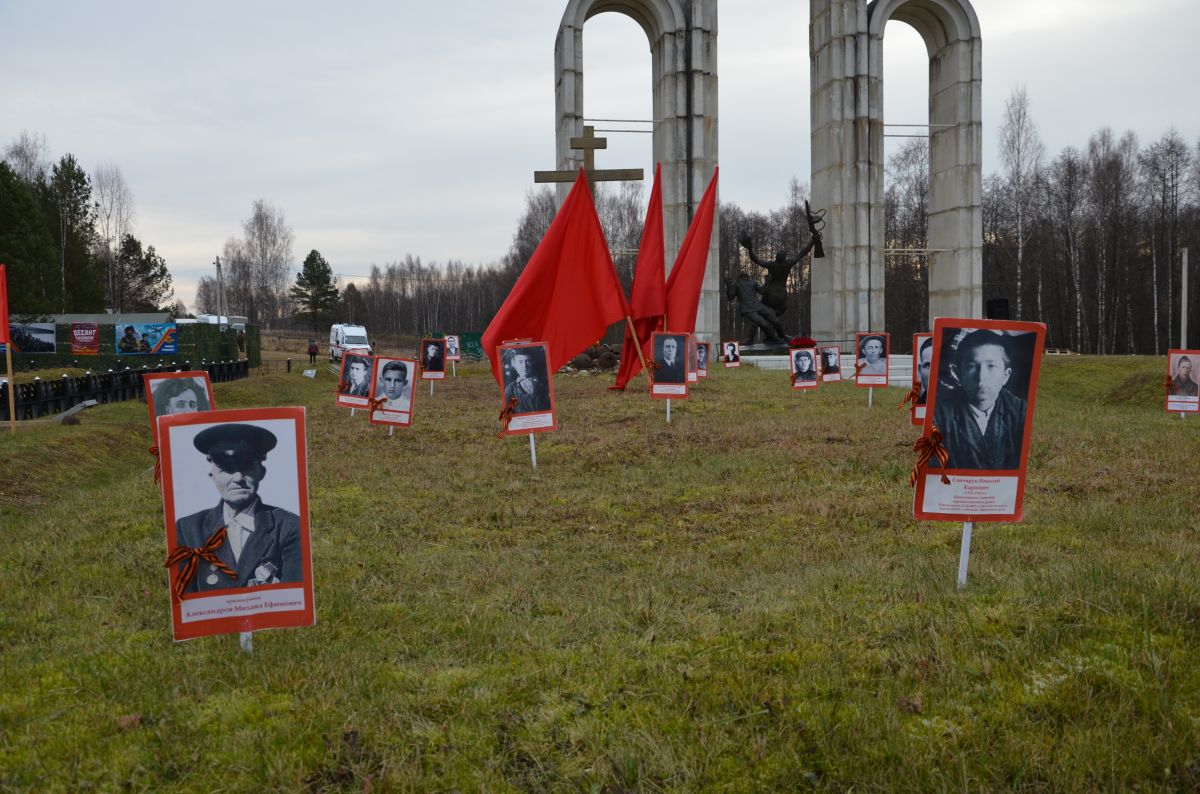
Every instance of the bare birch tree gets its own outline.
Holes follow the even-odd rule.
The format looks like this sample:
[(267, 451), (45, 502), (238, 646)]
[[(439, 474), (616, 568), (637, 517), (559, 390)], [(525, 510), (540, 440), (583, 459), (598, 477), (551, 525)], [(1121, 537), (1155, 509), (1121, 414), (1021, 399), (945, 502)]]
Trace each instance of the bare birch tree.
[(118, 166), (110, 163), (97, 166), (92, 172), (93, 198), (96, 209), (96, 256), (106, 272), (106, 303), (109, 308), (118, 308), (117, 298), (123, 285), (118, 284), (119, 270), (116, 266), (116, 254), (122, 240), (133, 232), (134, 206), (133, 196)]
[(19, 137), (6, 147), (3, 159), (22, 181), (28, 184), (35, 184), (47, 178), (50, 166), (47, 142), (44, 134), (23, 131)]
[[(1000, 153), (1010, 191), (1015, 222), (1016, 244), (1015, 268), (1016, 288), (1016, 318), (1024, 318), (1023, 296), (1023, 275), (1025, 267), (1026, 217), (1033, 197), (1029, 194), (1035, 173), (1040, 169), (1045, 150), (1030, 113), (1030, 102), (1024, 86), (1018, 86), (1007, 100), (1000, 135)], [(1042, 313), (1041, 274), (1037, 273), (1037, 313), (1040, 320)]]

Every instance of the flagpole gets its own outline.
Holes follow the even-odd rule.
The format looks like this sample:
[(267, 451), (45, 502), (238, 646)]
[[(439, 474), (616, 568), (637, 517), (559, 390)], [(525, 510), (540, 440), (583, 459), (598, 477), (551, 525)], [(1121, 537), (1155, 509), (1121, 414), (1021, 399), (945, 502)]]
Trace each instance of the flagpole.
[(9, 413), (10, 432), (15, 432), (16, 426), (15, 412), (16, 414), (14, 391), (11, 350), (12, 345), (11, 340), (5, 344), (5, 352), (7, 375), (7, 386)]
[(648, 374), (649, 370), (640, 342), (637, 332), (630, 314), (626, 314), (625, 318), (630, 332), (635, 343), (635, 347), (644, 372)]

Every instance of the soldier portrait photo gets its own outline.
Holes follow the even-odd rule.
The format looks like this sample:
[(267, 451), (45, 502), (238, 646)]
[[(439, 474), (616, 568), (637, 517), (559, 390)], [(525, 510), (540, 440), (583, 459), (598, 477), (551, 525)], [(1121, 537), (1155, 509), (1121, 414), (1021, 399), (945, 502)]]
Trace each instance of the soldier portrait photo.
[(309, 530), (305, 409), (296, 407), (224, 410), (165, 416), (160, 419), (163, 469), (163, 499), (168, 555), (165, 562), (171, 593), (173, 634), (177, 640), (226, 632), (309, 625), (315, 621)]
[(505, 405), (515, 400), (511, 413), (520, 414), (550, 411), (552, 407), (547, 369), (547, 360), (545, 347), (541, 345), (502, 348), (502, 359)]
[(841, 380), (840, 355), (840, 349), (835, 346), (821, 348), (823, 381)]
[(943, 328), (936, 387), (933, 393), (934, 426), (941, 432), (944, 445), (950, 456), (947, 468), (973, 470), (1015, 470), (1021, 467), (1021, 455), (1027, 429), (1027, 402), (1037, 334), (1000, 331), (988, 328)]
[(348, 354), (344, 356), (342, 368), (342, 378), (339, 391), (342, 395), (366, 398), (370, 391), (369, 374), (371, 366), (371, 359), (367, 356)]
[(706, 373), (708, 368), (709, 350), (709, 344), (705, 342), (697, 342), (697, 370), (701, 373)]
[(790, 358), (793, 388), (805, 388), (817, 384), (817, 373), (814, 349), (800, 349), (792, 351)]

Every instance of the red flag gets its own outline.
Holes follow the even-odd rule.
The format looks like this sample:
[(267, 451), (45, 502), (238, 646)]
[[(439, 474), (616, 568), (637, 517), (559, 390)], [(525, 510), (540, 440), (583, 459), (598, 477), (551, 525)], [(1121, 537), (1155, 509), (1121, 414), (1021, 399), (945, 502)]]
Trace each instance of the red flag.
[(491, 360), (493, 374), (498, 383), (503, 383), (496, 347), (506, 340), (524, 338), (548, 343), (551, 373), (555, 372), (582, 350), (602, 336), (608, 326), (628, 316), (629, 308), (616, 273), (584, 173), (581, 168), (579, 177), (509, 295), (492, 320), (482, 337), (484, 352)]
[(657, 165), (655, 176), (638, 252), (631, 295), (631, 314), (637, 333), (636, 342), (627, 324), (619, 371), (612, 389), (624, 390), (627, 384), (643, 367), (636, 346), (640, 344), (644, 356), (650, 358), (653, 332), (662, 330), (662, 320), (665, 307), (664, 277), (665, 271), (661, 189), (660, 185), (661, 165)]
[(698, 307), (713, 228), (719, 168), (715, 168), (709, 185), (692, 220), (666, 284), (666, 329), (672, 332), (694, 333)]
[(7, 289), (6, 286), (6, 270), (4, 265), (0, 264), (0, 343), (7, 344), (10, 340), (8, 318)]

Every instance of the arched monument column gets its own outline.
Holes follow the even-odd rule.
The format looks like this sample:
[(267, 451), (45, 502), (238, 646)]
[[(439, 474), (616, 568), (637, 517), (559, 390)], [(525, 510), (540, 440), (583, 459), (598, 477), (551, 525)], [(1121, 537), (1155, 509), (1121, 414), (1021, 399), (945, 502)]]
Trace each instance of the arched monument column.
[[(590, 17), (603, 12), (623, 13), (636, 21), (647, 35), (652, 61), (653, 156), (663, 169), (664, 240), (667, 269), (671, 268), (693, 214), (717, 165), (717, 0), (569, 0), (555, 43), (556, 161), (558, 170), (576, 170), (583, 165), (581, 152), (570, 149), (570, 139), (584, 134), (583, 26)], [(695, 330), (710, 342), (718, 338), (721, 307), (720, 272), (717, 260), (719, 233), (714, 227)], [(569, 191), (570, 184), (559, 184), (557, 196), (560, 205)]]
[(929, 202), (929, 328), (937, 316), (982, 317), (982, 182), (981, 37), (977, 18), (968, 0), (835, 0), (812, 0), (810, 10), (812, 204), (830, 209), (825, 237), (826, 262), (814, 262), (812, 281), (813, 332), (818, 339), (850, 339), (856, 331), (884, 329), (883, 205), (884, 149), (883, 124), (883, 35), (886, 22), (892, 19), (910, 24), (923, 37), (929, 56), (930, 191)]

